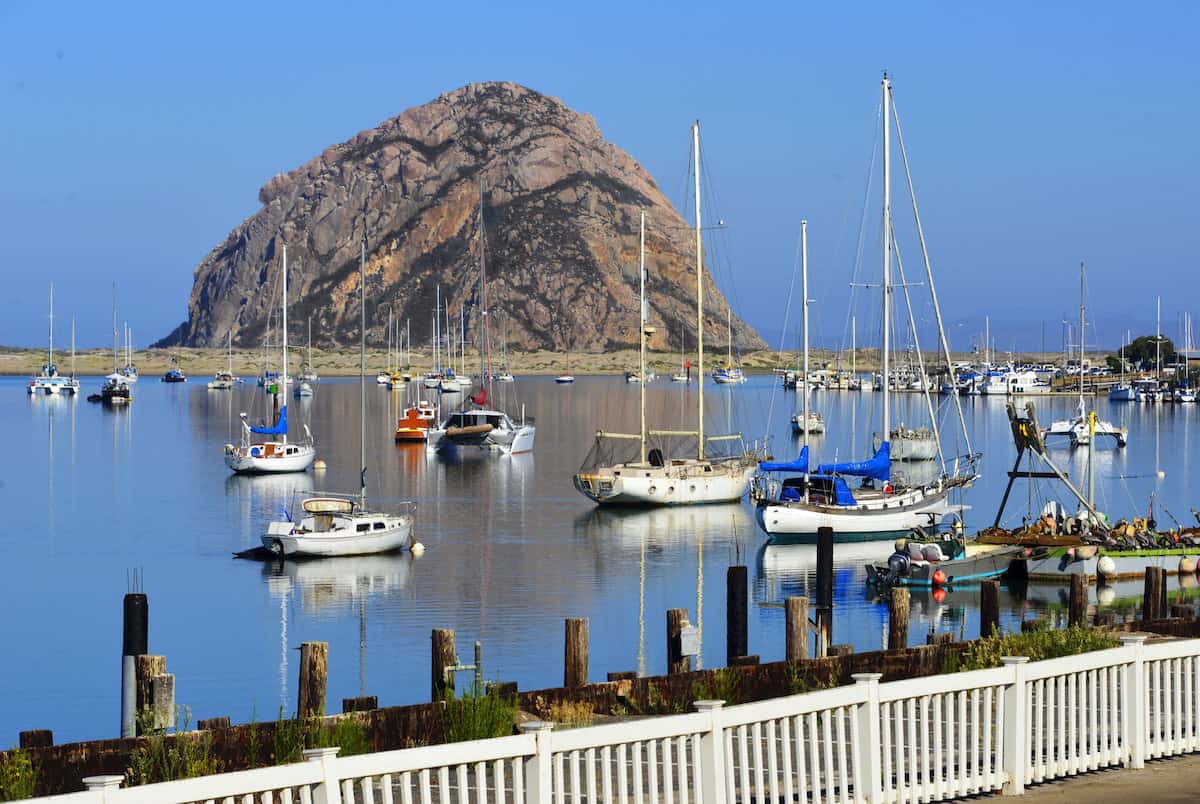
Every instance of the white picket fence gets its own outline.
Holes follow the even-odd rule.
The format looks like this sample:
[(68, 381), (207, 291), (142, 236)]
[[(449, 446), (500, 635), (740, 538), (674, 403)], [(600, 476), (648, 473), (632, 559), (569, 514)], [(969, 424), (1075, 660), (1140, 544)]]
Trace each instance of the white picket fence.
[(523, 735), (339, 758), (334, 748), (308, 751), (304, 763), (124, 789), (119, 776), (88, 779), (89, 791), (41, 799), (64, 804), (191, 802), (341, 804), (722, 804), (893, 802), (944, 800), (993, 790), (1018, 795), (1030, 784), (1110, 766), (1141, 767), (1146, 759), (1200, 750), (1200, 639), (1144, 644), (1144, 637), (1128, 636), (1119, 648), (1029, 664), (1025, 658), (1006, 658), (1001, 668), (882, 683), (878, 674), (857, 674), (853, 686), (728, 707), (717, 701), (698, 701), (694, 713), (555, 732), (550, 724), (527, 724)]

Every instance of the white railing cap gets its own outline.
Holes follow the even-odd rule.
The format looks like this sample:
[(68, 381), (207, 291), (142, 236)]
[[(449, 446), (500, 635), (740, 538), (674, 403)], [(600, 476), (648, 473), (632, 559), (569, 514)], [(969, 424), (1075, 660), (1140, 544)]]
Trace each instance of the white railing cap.
[(878, 682), (883, 677), (883, 673), (855, 673), (850, 676), (856, 683), (861, 684), (874, 682)]
[(1006, 656), (1001, 658), (1002, 664), (1006, 666), (1025, 664), (1029, 662), (1029, 657), (1019, 656)]
[(723, 707), (726, 702), (723, 700), (710, 699), (706, 700), (698, 700), (693, 702), (693, 706), (697, 712), (707, 712), (717, 710)]
[(98, 775), (94, 776), (86, 777), (82, 780), (88, 790), (117, 789), (125, 778), (123, 775)]
[(305, 760), (312, 761), (318, 761), (327, 758), (331, 759), (337, 756), (340, 747), (334, 747), (304, 749), (302, 753)]
[(1145, 643), (1147, 639), (1146, 634), (1125, 634), (1118, 638), (1122, 645), (1136, 645)]
[(523, 733), (549, 732), (553, 729), (554, 723), (545, 721), (532, 721), (519, 724), (518, 728)]

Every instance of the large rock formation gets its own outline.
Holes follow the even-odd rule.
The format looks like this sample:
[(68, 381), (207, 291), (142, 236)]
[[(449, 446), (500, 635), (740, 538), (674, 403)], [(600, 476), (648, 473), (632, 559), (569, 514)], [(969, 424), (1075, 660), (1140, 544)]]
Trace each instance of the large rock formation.
[[(575, 113), (558, 100), (510, 83), (483, 83), (462, 87), (330, 148), (300, 168), (271, 179), (258, 193), (264, 207), (237, 228), (197, 266), (187, 320), (159, 345), (221, 346), (231, 328), (236, 344), (250, 347), (262, 341), (271, 314), (277, 327), (282, 244), (288, 245), (291, 336), (297, 339), (311, 314), (315, 341), (327, 345), (357, 342), (359, 322), (359, 250), (366, 235), (368, 341), (380, 345), (385, 337), (388, 307), (399, 321), (410, 320), (415, 345), (430, 342), (435, 291), (439, 286), (455, 323), (465, 303), (474, 339), (479, 272), (479, 206), (482, 187), (489, 317), (493, 334), (502, 326), (512, 347), (594, 351), (637, 344), (639, 211), (646, 211), (648, 289), (655, 348), (678, 348), (682, 330), (690, 347), (696, 342), (694, 236), (645, 170), (621, 149), (605, 141), (592, 117)], [(706, 341), (719, 349), (726, 343), (726, 304), (706, 270)], [(735, 317), (734, 342), (743, 349), (763, 347), (760, 336)]]

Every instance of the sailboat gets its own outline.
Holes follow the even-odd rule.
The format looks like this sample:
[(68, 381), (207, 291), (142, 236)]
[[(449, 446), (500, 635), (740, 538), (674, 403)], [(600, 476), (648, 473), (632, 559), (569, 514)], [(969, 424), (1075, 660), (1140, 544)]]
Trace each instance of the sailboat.
[(1052, 421), (1051, 425), (1043, 431), (1043, 437), (1066, 437), (1072, 447), (1089, 446), (1095, 436), (1103, 436), (1113, 438), (1119, 448), (1127, 444), (1127, 431), (1106, 421), (1098, 420), (1093, 423), (1087, 414), (1084, 389), (1085, 331), (1086, 312), (1085, 299), (1085, 267), (1082, 261), (1080, 267), (1080, 299), (1079, 390), (1077, 415), (1071, 419)]
[(117, 406), (127, 405), (133, 401), (129, 384), (130, 380), (119, 371), (119, 344), (117, 326), (116, 283), (113, 287), (113, 364), (114, 370), (112, 374), (106, 376), (105, 381), (99, 393), (88, 396), (88, 402), (101, 402), (108, 405)]
[(306, 360), (300, 376), (301, 381), (310, 385), (314, 384), (319, 381), (319, 376), (315, 369), (312, 357), (311, 316), (307, 320), (307, 339)]
[(680, 369), (678, 373), (671, 376), (671, 382), (676, 383), (685, 384), (690, 383), (690, 362), (685, 359), (684, 354), (684, 332), (681, 327), (680, 346)]
[(27, 388), (29, 395), (53, 395), (62, 394), (73, 395), (78, 392), (79, 384), (73, 373), (68, 377), (60, 374), (54, 361), (53, 344), (53, 283), (49, 285), (49, 328), (47, 362), (43, 364), (40, 373), (29, 381)]
[(575, 377), (571, 371), (570, 362), (570, 348), (568, 347), (566, 351), (566, 366), (560, 374), (555, 377), (555, 382), (558, 384), (573, 384), (575, 381)]
[(187, 378), (184, 372), (180, 369), (177, 356), (172, 356), (170, 360), (168, 371), (162, 376), (162, 382), (171, 383), (179, 383), (186, 382)]
[(132, 353), (132, 330), (127, 324), (124, 326), (125, 334), (125, 365), (120, 369), (120, 373), (125, 377), (127, 382), (136, 383), (138, 379), (138, 371), (133, 362)]
[(228, 333), (228, 362), (226, 371), (216, 373), (213, 380), (208, 382), (207, 387), (210, 390), (231, 390), (238, 381), (232, 372), (232, 327)]
[[(591, 451), (573, 480), (576, 489), (594, 502), (607, 505), (679, 505), (736, 502), (746, 494), (756, 463), (755, 454), (746, 451), (740, 434), (706, 436), (704, 426), (703, 284), (699, 122), (692, 125), (693, 168), (695, 181), (695, 227), (697, 294), (697, 343), (698, 365), (697, 429), (693, 431), (647, 430), (644, 383), (640, 391), (641, 425), (637, 435), (598, 431)], [(641, 273), (642, 295), (640, 333), (642, 368), (644, 372), (646, 336), (654, 331), (648, 324), (645, 300), (645, 232), (643, 215), (641, 229)], [(692, 457), (672, 453), (667, 442), (650, 447), (650, 437), (669, 439), (674, 437), (696, 439), (697, 451)], [(710, 457), (709, 442), (737, 442), (743, 449), (723, 457)], [(638, 453), (630, 455), (632, 444), (637, 444)], [(613, 460), (628, 455), (625, 460)]]
[(727, 320), (728, 342), (727, 359), (725, 365), (715, 370), (712, 377), (717, 384), (741, 384), (746, 382), (746, 378), (740, 366), (735, 364), (733, 360), (732, 349), (733, 332), (731, 326), (731, 311), (727, 306)]
[(825, 424), (821, 414), (810, 410), (808, 312), (809, 307), (807, 261), (807, 221), (801, 221), (801, 262), (803, 303), (802, 308), (802, 364), (800, 386), (799, 390), (802, 397), (802, 411), (798, 414), (793, 415), (791, 422), (793, 434), (803, 434), (803, 448), (808, 448), (808, 435), (813, 434), (824, 434)]
[[(282, 250), (282, 301), (281, 305), (282, 363), (280, 375), (265, 386), (273, 401), (273, 407), (279, 409), (271, 425), (253, 426), (248, 423), (246, 413), (241, 413), (242, 432), (239, 445), (227, 444), (224, 449), (225, 463), (235, 473), (250, 474), (306, 471), (317, 455), (311, 434), (307, 425), (302, 425), (307, 439), (302, 443), (288, 442), (287, 406), (285, 400), (288, 375), (287, 292), (287, 252), (285, 244)], [(277, 436), (278, 440), (268, 440), (254, 443), (253, 435)]]
[[(963, 415), (959, 407), (960, 424), (967, 454), (948, 465), (943, 457), (941, 474), (930, 482), (910, 484), (892, 473), (892, 444), (884, 439), (868, 461), (824, 463), (811, 470), (807, 444), (794, 461), (760, 463), (761, 474), (755, 479), (754, 494), (759, 525), (773, 538), (800, 541), (814, 540), (820, 527), (832, 527), (837, 541), (859, 541), (892, 537), (916, 527), (937, 527), (954, 509), (949, 500), (950, 493), (969, 484), (977, 475), (975, 468), (979, 456), (972, 453)], [(882, 286), (882, 433), (891, 434), (889, 343), (892, 313), (891, 268), (895, 239), (892, 224), (890, 175), (891, 165), (891, 117), (894, 107), (888, 75), (882, 78), (883, 169)], [(912, 186), (911, 177), (908, 182), (936, 318), (943, 354), (949, 363), (949, 352)], [(907, 175), (907, 160), (897, 118), (896, 128)], [(862, 478), (861, 485), (852, 490), (846, 478)], [(940, 456), (941, 444), (935, 420), (933, 432)]]
[[(486, 241), (483, 211), (483, 189), (481, 184), (479, 210), (480, 289), (479, 313), (481, 321), (480, 376), (490, 381), (469, 399), (476, 407), (452, 412), (440, 427), (427, 433), (428, 444), (440, 450), (459, 448), (477, 448), (511, 454), (531, 452), (534, 447), (536, 431), (532, 421), (525, 418), (523, 406), (520, 422), (516, 421), (504, 411), (487, 405), (493, 399), (490, 365), (487, 306)], [(465, 321), (461, 327), (465, 336)]]
[(360, 267), (360, 490), (358, 495), (338, 494), (323, 494), (305, 499), (301, 503), (302, 514), (295, 520), (289, 515), (281, 520), (272, 521), (261, 539), (263, 546), (280, 557), (328, 557), (373, 554), (413, 547), (412, 538), (415, 504), (406, 502), (404, 513), (372, 512), (367, 507), (367, 476), (365, 452), (366, 384), (365, 361), (365, 256), (366, 244), (365, 236), (361, 246)]
[(511, 372), (509, 365), (508, 352), (507, 327), (507, 315), (505, 315), (501, 338), (501, 371), (493, 376), (496, 382), (510, 383), (515, 381), (515, 377)]

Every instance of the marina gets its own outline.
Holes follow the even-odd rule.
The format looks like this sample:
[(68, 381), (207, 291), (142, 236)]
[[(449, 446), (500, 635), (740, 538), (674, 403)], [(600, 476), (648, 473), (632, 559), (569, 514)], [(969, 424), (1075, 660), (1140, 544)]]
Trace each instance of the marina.
[[(216, 394), (195, 383), (145, 385), (134, 407), (91, 406), (71, 397), (25, 396), (20, 378), (0, 379), (0, 388), (22, 404), (0, 420), (0, 436), (31, 456), (25, 470), (6, 479), (4, 493), (23, 500), (0, 544), (16, 568), (0, 599), (10, 610), (33, 598), (48, 601), (14, 623), (13, 660), (0, 666), (0, 683), (11, 691), (0, 728), (5, 733), (45, 725), (66, 741), (111, 734), (117, 713), (116, 675), (72, 672), (113, 654), (127, 569), (140, 567), (155, 608), (150, 630), (155, 651), (169, 655), (180, 676), (177, 698), (200, 717), (226, 713), (241, 722), (294, 706), (295, 645), (316, 638), (331, 643), (330, 698), (359, 694), (359, 606), (366, 608), (365, 678), (371, 692), (390, 704), (426, 700), (429, 629), (448, 626), (485, 644), (492, 673), (530, 688), (555, 684), (562, 646), (536, 636), (568, 616), (591, 617), (593, 668), (660, 672), (666, 659), (659, 634), (664, 609), (690, 608), (703, 633), (698, 666), (721, 666), (725, 656), (723, 621), (726, 567), (739, 562), (750, 567), (749, 647), (766, 660), (782, 656), (783, 598), (811, 593), (817, 564), (814, 545), (772, 544), (758, 528), (750, 503), (630, 510), (597, 508), (570, 484), (600, 418), (635, 433), (642, 385), (603, 375), (581, 376), (569, 397), (548, 377), (516, 379), (540, 432), (536, 455), (439, 454), (422, 444), (396, 444), (393, 432), (406, 404), (402, 393), (371, 384), (367, 389), (366, 450), (373, 506), (412, 500), (418, 505), (413, 531), (426, 553), (367, 556), (301, 573), (322, 579), (307, 595), (332, 595), (329, 605), (312, 606), (290, 590), (270, 563), (233, 561), (230, 554), (257, 545), (264, 528), (297, 495), (358, 486), (357, 380), (322, 377), (320, 394), (288, 406), (294, 422), (311, 426), (325, 470), (255, 477), (231, 474), (219, 458), (222, 445), (237, 437), (240, 413), (264, 394), (250, 382)], [(1153, 494), (1157, 517), (1191, 518), (1197, 469), (1191, 460), (1200, 426), (1196, 406), (1118, 404), (1096, 399), (1096, 412), (1130, 430), (1129, 448), (1095, 450), (1097, 507), (1116, 516), (1142, 516)], [(836, 546), (834, 642), (878, 650), (886, 636), (887, 606), (867, 588), (864, 564), (887, 559), (887, 541)], [(964, 414), (986, 463), (968, 494), (967, 531), (991, 524), (1015, 453), (1003, 397), (965, 398)], [(787, 414), (793, 404), (773, 375), (753, 375), (740, 387), (709, 385), (707, 403), (712, 422), (753, 433), (769, 421), (776, 451), (797, 450)], [(823, 390), (812, 392), (830, 427), (809, 439), (829, 455), (861, 454), (864, 424), (878, 415), (879, 394)], [(912, 596), (911, 642), (920, 644), (929, 629), (978, 633), (978, 597), (969, 589)], [(653, 382), (645, 386), (648, 419), (694, 428), (695, 387)], [(1061, 604), (1064, 584), (1001, 590), (1001, 619), (1006, 628)], [(1086, 477), (1087, 452), (1060, 446), (1050, 453), (1074, 479)], [(1037, 401), (1040, 416), (1064, 416), (1075, 407), (1076, 398), (1052, 396)], [(912, 394), (892, 399), (906, 419), (923, 403)], [(1015, 525), (1025, 514), (1024, 486), (1009, 502)], [(158, 444), (170, 436), (172, 471), (162, 471)], [(103, 531), (94, 527), (97, 509), (121, 512)], [(1111, 587), (1091, 584), (1088, 597), (1103, 606)], [(73, 627), (72, 609), (90, 610), (87, 628)], [(64, 635), (51, 646), (34, 636), (48, 628)], [(103, 378), (82, 377), (82, 395), (96, 390)], [(1197, 582), (1170, 574), (1170, 592)], [(37, 664), (46, 670), (30, 676), (22, 668)]]

